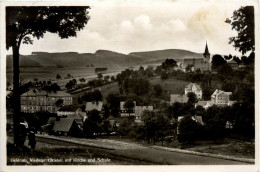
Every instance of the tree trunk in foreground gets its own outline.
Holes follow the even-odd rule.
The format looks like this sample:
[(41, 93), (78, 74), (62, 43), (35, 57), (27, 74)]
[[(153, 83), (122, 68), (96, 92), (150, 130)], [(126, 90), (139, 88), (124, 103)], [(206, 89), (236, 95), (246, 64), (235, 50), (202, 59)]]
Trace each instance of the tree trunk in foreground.
[(19, 134), (18, 128), (19, 124), (20, 108), (20, 103), (19, 86), (19, 72), (20, 74), (19, 67), (19, 47), (17, 46), (12, 46), (13, 54), (13, 103), (13, 115), (14, 133), (14, 143), (16, 146), (18, 142), (19, 144), (19, 139), (20, 139), (18, 134)]

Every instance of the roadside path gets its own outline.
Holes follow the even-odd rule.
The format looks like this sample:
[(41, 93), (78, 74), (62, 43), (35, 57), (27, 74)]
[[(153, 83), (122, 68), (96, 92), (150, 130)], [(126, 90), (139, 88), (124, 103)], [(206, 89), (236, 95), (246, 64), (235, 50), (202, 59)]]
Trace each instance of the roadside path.
[(103, 139), (85, 139), (81, 138), (61, 137), (52, 136), (44, 135), (37, 135), (37, 137), (45, 138), (54, 139), (58, 140), (62, 142), (67, 142), (94, 148), (98, 148), (103, 149), (104, 152), (108, 152), (114, 155), (127, 158), (147, 161), (152, 162), (159, 164), (184, 165), (242, 165), (247, 164), (249, 165), (254, 163), (253, 160), (241, 159), (237, 159), (230, 157), (224, 157), (222, 156), (203, 153), (178, 149), (155, 146), (146, 147), (135, 143), (128, 143), (119, 141)]

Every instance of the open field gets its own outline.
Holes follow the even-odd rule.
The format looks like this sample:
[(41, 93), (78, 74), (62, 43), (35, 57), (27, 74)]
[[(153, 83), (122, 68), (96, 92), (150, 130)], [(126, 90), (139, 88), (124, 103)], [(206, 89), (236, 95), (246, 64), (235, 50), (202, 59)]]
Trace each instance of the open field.
[(161, 98), (162, 99), (166, 101), (170, 101), (170, 94), (184, 94), (184, 89), (189, 83), (188, 81), (172, 78), (170, 78), (163, 80), (159, 77), (161, 76), (158, 76), (151, 79), (150, 80), (151, 85), (153, 85), (160, 84), (163, 90)]
[(191, 148), (188, 150), (192, 150), (205, 153), (217, 154), (229, 156), (234, 156), (240, 158), (249, 158), (254, 159), (255, 157), (255, 146), (254, 142), (249, 142), (237, 140), (227, 139), (226, 140), (224, 144), (219, 144), (203, 145)]
[(101, 91), (103, 98), (104, 101), (108, 95), (112, 93), (119, 93), (119, 91), (118, 82), (113, 82), (113, 83), (105, 85), (101, 87)]
[(150, 82), (153, 85), (160, 84), (163, 90), (167, 91), (170, 94), (184, 94), (184, 88), (191, 82), (186, 81), (173, 78), (168, 78), (170, 79), (163, 80), (159, 77), (155, 77), (151, 79)]
[[(36, 78), (40, 81), (50, 81), (48, 80), (55, 81), (56, 79), (56, 75), (58, 74), (60, 75), (62, 79), (58, 80), (57, 82), (62, 85), (64, 85), (71, 79), (64, 79), (66, 78), (68, 73), (72, 76), (76, 79), (79, 78), (83, 78), (87, 79), (90, 78), (97, 77), (97, 74), (95, 72), (95, 68), (93, 67), (66, 67), (62, 68), (52, 67), (25, 67), (21, 67), (20, 70), (20, 76), (23, 80), (24, 82), (33, 81), (34, 78)], [(120, 72), (126, 68), (127, 67), (108, 67), (108, 70), (103, 73), (116, 73)], [(12, 69), (7, 69), (6, 73), (7, 81), (12, 82), (12, 77), (13, 73)]]

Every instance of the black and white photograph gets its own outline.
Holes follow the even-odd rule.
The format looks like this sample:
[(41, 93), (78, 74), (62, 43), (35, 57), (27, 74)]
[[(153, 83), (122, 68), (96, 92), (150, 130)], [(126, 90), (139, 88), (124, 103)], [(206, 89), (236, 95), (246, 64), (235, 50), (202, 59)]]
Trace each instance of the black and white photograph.
[(224, 1), (170, 1), (166, 0), (130, 1), (101, 1), (64, 2), (38, 1), (4, 1), (0, 3), (1, 13), (1, 136), (1, 172), (22, 171), (32, 168), (38, 171), (55, 171), (62, 166), (62, 171), (70, 171), (75, 167), (80, 167), (84, 171), (101, 167), (100, 171), (118, 167), (124, 170), (137, 170), (176, 171), (178, 167), (191, 171), (195, 170), (202, 171), (259, 171), (259, 96), (259, 85), (257, 81), (259, 58), (259, 27), (258, 22), (259, 18), (258, 1), (249, 0), (241, 1), (230, 0)]

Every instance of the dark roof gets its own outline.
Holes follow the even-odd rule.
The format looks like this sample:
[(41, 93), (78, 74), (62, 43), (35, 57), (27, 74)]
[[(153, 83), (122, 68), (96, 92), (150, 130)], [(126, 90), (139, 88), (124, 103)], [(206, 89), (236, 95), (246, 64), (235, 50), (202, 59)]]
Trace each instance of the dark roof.
[(170, 97), (170, 101), (171, 103), (178, 102), (185, 103), (189, 100), (188, 99), (187, 95), (173, 94), (171, 94)]
[(47, 124), (54, 124), (56, 120), (56, 117), (49, 117)]
[(64, 112), (70, 111), (68, 112), (73, 112), (77, 111), (80, 107), (75, 105), (67, 105), (69, 106), (64, 106), (59, 109), (58, 111), (64, 111), (62, 112), (66, 111)]
[(114, 126), (116, 122), (116, 120), (109, 120), (109, 124), (112, 126)]
[(199, 101), (195, 104), (198, 106), (205, 106), (206, 105), (208, 101)]
[(195, 116), (197, 115), (193, 116), (194, 120), (202, 125), (204, 125), (203, 121), (202, 120), (202, 116)]
[(69, 132), (71, 127), (72, 127), (72, 125), (74, 121), (74, 119), (70, 118), (60, 118), (60, 120), (56, 121), (54, 125), (53, 130), (56, 131)]
[(86, 117), (86, 112), (82, 112), (80, 113), (76, 113), (72, 115), (67, 116), (67, 118), (71, 118), (77, 120), (77, 119), (81, 120), (85, 119), (83, 118)]

